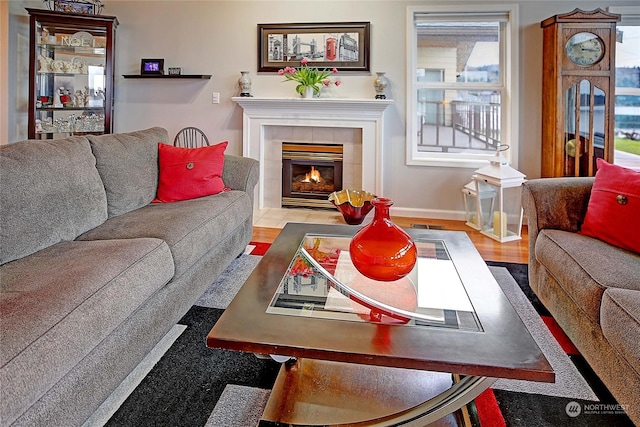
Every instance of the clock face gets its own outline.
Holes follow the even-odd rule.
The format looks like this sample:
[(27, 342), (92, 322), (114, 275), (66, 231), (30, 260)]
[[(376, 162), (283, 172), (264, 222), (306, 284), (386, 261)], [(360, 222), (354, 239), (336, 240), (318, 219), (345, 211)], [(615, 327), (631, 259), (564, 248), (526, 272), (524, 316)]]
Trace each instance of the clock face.
[(568, 58), (574, 63), (580, 66), (590, 66), (599, 62), (604, 57), (604, 42), (595, 34), (588, 32), (580, 32), (573, 35), (567, 42), (565, 46), (565, 51)]

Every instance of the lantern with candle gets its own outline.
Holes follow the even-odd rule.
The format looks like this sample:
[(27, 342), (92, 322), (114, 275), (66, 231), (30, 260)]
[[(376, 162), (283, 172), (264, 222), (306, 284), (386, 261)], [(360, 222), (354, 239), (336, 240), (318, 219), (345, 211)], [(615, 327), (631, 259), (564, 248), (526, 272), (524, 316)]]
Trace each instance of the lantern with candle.
[(525, 179), (525, 175), (510, 166), (508, 161), (501, 153), (509, 147), (498, 144), (495, 157), (490, 160), (490, 164), (475, 171), (472, 177), (475, 184), (476, 195), (485, 194), (492, 198), (490, 203), (477, 203), (477, 222), (481, 233), (502, 243), (521, 239), (523, 212), (521, 198), (521, 187)]
[[(477, 230), (481, 230), (482, 227), (479, 221), (479, 209), (488, 212), (492, 212), (496, 197), (496, 192), (493, 187), (490, 186), (483, 182), (479, 183), (477, 190), (475, 181), (471, 181), (462, 188), (463, 193), (466, 217), (465, 225)], [(478, 188), (480, 192), (478, 194)]]

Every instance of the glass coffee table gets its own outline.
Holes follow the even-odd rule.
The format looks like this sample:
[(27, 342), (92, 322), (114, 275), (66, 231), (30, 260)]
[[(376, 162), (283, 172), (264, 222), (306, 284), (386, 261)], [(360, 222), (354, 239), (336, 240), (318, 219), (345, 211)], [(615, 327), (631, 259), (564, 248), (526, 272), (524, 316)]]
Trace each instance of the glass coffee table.
[(277, 360), (284, 361), (262, 417), (261, 425), (292, 425), (423, 426), (454, 412), (475, 398), (498, 378), (553, 382), (555, 378), (552, 368), (502, 291), (465, 232), (430, 230), (407, 230), (418, 246), (418, 262), (410, 274), (397, 282), (379, 282), (364, 278), (351, 264), (348, 252), (350, 239), (359, 226), (289, 224), (284, 228), (207, 337), (207, 346), (273, 356)]

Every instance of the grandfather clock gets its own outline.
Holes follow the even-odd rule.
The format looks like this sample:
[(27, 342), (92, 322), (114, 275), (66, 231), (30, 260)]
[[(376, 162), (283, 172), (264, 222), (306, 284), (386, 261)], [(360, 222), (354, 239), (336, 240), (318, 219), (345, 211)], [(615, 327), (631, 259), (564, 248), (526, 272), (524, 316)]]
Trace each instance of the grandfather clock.
[(607, 13), (600, 9), (589, 11), (576, 9), (571, 12), (553, 16), (541, 22), (543, 31), (542, 138), (542, 177), (573, 176), (594, 176), (596, 169), (595, 159), (599, 157), (613, 163), (614, 147), (615, 62), (616, 24), (620, 19), (619, 15)]

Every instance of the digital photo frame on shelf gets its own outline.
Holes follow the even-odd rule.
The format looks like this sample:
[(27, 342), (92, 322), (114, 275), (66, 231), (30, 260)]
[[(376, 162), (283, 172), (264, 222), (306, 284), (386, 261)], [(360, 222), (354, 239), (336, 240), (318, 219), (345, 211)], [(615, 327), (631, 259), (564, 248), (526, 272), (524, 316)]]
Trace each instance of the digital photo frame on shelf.
[(141, 69), (140, 71), (141, 75), (156, 74), (164, 74), (164, 59), (141, 59)]

